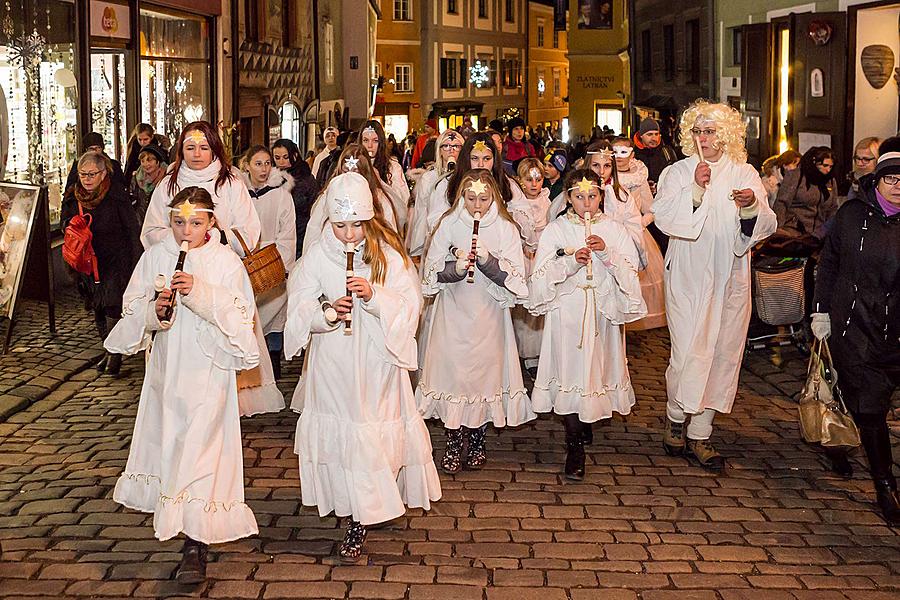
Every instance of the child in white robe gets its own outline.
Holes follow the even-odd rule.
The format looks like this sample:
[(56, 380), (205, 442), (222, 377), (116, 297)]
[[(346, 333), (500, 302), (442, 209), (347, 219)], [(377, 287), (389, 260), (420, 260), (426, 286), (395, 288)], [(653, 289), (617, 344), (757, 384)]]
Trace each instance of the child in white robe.
[[(288, 273), (296, 260), (296, 221), (294, 204), (291, 192), (294, 182), (290, 174), (273, 167), (273, 159), (270, 151), (264, 145), (254, 145), (246, 152), (245, 182), (259, 217), (261, 226), (260, 248), (275, 244)], [(258, 309), (275, 379), (281, 379), (281, 354), (283, 347), (283, 333), (285, 325), (287, 300), (286, 284), (282, 284), (259, 295), (257, 302)]]
[[(320, 238), (302, 256), (290, 275), (287, 325), (285, 333), (286, 356), (291, 359), (307, 347), (302, 399), (303, 411), (297, 423), (295, 450), (299, 457), (302, 504), (317, 507), (320, 515), (350, 516), (347, 531), (338, 553), (343, 561), (354, 562), (360, 558), (368, 526), (403, 516), (407, 506), (428, 509), (441, 495), (439, 477), (433, 461), (429, 433), (417, 409), (408, 371), (415, 370), (417, 353), (414, 337), (422, 299), (418, 278), (400, 238), (374, 210), (370, 188), (365, 178), (353, 172), (337, 175), (329, 183), (324, 197), (329, 221)], [(347, 248), (354, 252), (351, 277), (347, 271)]]
[[(114, 488), (113, 500), (130, 508), (154, 514), (153, 524), (156, 537), (163, 541), (184, 533), (187, 538), (176, 577), (181, 584), (198, 583), (205, 579), (207, 544), (228, 542), (259, 533), (256, 521), (244, 498), (242, 450), (236, 379), (236, 371), (258, 365), (259, 349), (253, 326), (253, 293), (245, 268), (235, 252), (219, 243), (219, 232), (214, 230), (213, 203), (207, 190), (190, 186), (177, 194), (170, 210), (171, 229), (164, 238), (147, 249), (141, 257), (124, 294), (123, 317), (104, 342), (108, 351), (131, 355), (146, 349), (149, 353), (128, 461)], [(188, 246), (182, 270), (173, 274), (184, 241)], [(171, 284), (155, 297), (153, 290), (171, 274)], [(174, 304), (168, 319), (165, 310)]]
[[(626, 229), (603, 212), (600, 179), (591, 171), (582, 168), (568, 174), (565, 187), (572, 208), (548, 225), (541, 238), (530, 283), (528, 306), (532, 313), (545, 315), (540, 361), (532, 395), (535, 412), (553, 412), (562, 415), (566, 431), (567, 452), (565, 477), (580, 481), (584, 476), (584, 424), (611, 417), (613, 412), (629, 414), (635, 400), (627, 365), (622, 324), (639, 319), (646, 313), (637, 271), (639, 261), (636, 247)], [(591, 213), (590, 224), (586, 223), (586, 213)]]
[[(457, 473), (463, 466), (463, 435), (467, 436), (466, 469), (480, 469), (485, 462), (484, 434), (487, 424), (492, 422), (496, 427), (516, 426), (535, 418), (522, 378), (509, 308), (527, 297), (524, 258), (518, 229), (500, 199), (500, 193), (490, 171), (474, 168), (461, 178), (460, 191), (453, 205), (439, 221), (425, 255), (422, 286), (425, 294), (435, 298), (421, 378), (416, 392), (419, 409), (426, 418), (440, 418), (447, 432), (447, 448), (441, 462), (442, 469), (449, 473)], [(473, 246), (473, 224), (476, 213), (480, 216), (477, 246)]]
[[(536, 158), (527, 157), (520, 161), (517, 170), (518, 181), (523, 193), (522, 198), (516, 197), (508, 204), (509, 213), (520, 229), (526, 268), (526, 278), (531, 274), (540, 237), (548, 223), (550, 200), (550, 189), (543, 187), (544, 171), (542, 163)], [(524, 306), (517, 306), (512, 309), (512, 316), (519, 354), (533, 379), (541, 347), (543, 317), (530, 314)]]

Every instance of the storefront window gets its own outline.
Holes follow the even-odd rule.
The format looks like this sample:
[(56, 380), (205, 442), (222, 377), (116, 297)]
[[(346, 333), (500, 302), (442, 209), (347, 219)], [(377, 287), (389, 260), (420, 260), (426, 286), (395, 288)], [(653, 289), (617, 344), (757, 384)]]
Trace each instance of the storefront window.
[[(6, 156), (5, 165), (0, 165), (0, 178), (12, 181), (40, 183), (36, 168), (42, 164), (46, 183), (49, 189), (51, 224), (58, 224), (63, 187), (71, 165), (76, 156), (77, 100), (75, 84), (74, 28), (54, 26), (48, 29), (46, 24), (74, 23), (74, 4), (58, 0), (35, 0), (27, 11), (15, 10), (2, 14), (3, 25), (0, 29), (0, 141), (0, 156)], [(32, 147), (28, 146), (30, 132), (32, 136)]]
[(169, 137), (173, 143), (187, 123), (198, 120), (211, 120), (210, 109), (209, 25), (206, 19), (184, 14), (174, 14), (142, 9), (140, 18), (141, 28), (141, 78), (142, 120), (151, 124), (157, 131)]
[(281, 108), (280, 114), (281, 120), (281, 137), (292, 140), (294, 142), (299, 144), (301, 120), (299, 110), (296, 104), (292, 102), (286, 102)]

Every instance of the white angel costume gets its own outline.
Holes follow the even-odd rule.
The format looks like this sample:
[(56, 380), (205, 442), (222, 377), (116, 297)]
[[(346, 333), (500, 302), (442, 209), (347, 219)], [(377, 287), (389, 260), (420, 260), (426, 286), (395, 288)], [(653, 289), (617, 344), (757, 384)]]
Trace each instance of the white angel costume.
[(497, 262), (505, 279), (500, 286), (476, 267), (474, 282), (441, 283), (438, 278), (448, 261), (457, 261), (450, 248), (471, 249), (473, 219), (461, 201), (455, 210), (441, 221), (430, 242), (424, 263), (422, 284), (425, 295), (435, 297), (421, 377), (416, 393), (419, 409), (426, 418), (439, 418), (447, 429), (477, 428), (491, 421), (497, 427), (520, 425), (535, 418), (522, 378), (509, 309), (527, 297), (524, 257), (519, 233), (515, 225), (501, 218), (494, 202), (480, 221), (479, 243)]
[[(411, 256), (421, 256), (430, 230), (427, 218), (429, 212), (436, 212), (431, 207), (434, 192), (439, 181), (446, 180), (446, 176), (439, 175), (436, 167), (431, 167), (423, 173), (416, 184), (414, 191), (415, 199), (406, 237), (407, 247)], [(448, 207), (443, 199), (444, 211)], [(446, 196), (446, 186), (443, 192)]]
[[(689, 415), (709, 409), (728, 414), (733, 405), (751, 311), (750, 272), (750, 248), (776, 231), (776, 218), (768, 203), (759, 175), (752, 166), (744, 162), (736, 162), (726, 155), (714, 163), (708, 161), (712, 170), (710, 183), (705, 191), (694, 183), (694, 173), (700, 159), (695, 155), (679, 161), (665, 169), (661, 175), (653, 208), (656, 223), (660, 230), (671, 237), (665, 261), (666, 304), (671, 343), (671, 355), (666, 375), (668, 398)], [(733, 189), (752, 189), (756, 197), (756, 220), (750, 237), (742, 233), (739, 209), (730, 196)], [(694, 208), (695, 186), (701, 203)]]
[(528, 308), (535, 314), (541, 314), (545, 317), (540, 361), (532, 395), (532, 404), (536, 412), (554, 412), (558, 414), (577, 414), (581, 422), (588, 423), (611, 417), (612, 413), (629, 414), (635, 402), (625, 351), (623, 324), (641, 318), (646, 312), (638, 278), (638, 254), (632, 239), (623, 226), (602, 213), (591, 219), (591, 233), (604, 240), (607, 248), (602, 252), (593, 252), (591, 264), (592, 281), (587, 279), (587, 267), (577, 262), (573, 255), (558, 256), (558, 250), (583, 248), (585, 244), (585, 221), (571, 209), (565, 215), (552, 221), (543, 232), (530, 282)]
[[(410, 195), (410, 190), (408, 185), (401, 165), (394, 157), (390, 157), (389, 169), (390, 177), (390, 182), (384, 181), (382, 183), (387, 193), (387, 198), (393, 207), (396, 218), (394, 225), (397, 232), (402, 233), (407, 223), (407, 218)], [(385, 212), (389, 212), (389, 208), (385, 207)]]
[[(535, 199), (529, 199), (523, 194), (521, 198), (516, 197), (507, 207), (512, 217), (520, 229), (526, 268), (526, 277), (530, 277), (534, 265), (539, 239), (548, 222), (550, 201), (548, 188), (543, 188)], [(543, 323), (543, 317), (531, 314), (524, 306), (517, 306), (511, 309), (519, 356), (525, 359), (528, 367), (528, 359), (535, 359), (540, 355)]]
[(652, 211), (653, 197), (648, 181), (648, 170), (642, 161), (635, 159), (632, 154), (629, 171), (618, 170), (619, 182), (636, 201), (641, 214), (642, 236), (642, 244), (646, 254), (646, 266), (639, 274), (643, 296), (647, 307), (647, 316), (628, 325), (626, 330), (644, 330), (666, 326), (664, 282), (664, 260), (658, 245), (647, 228), (654, 219)]
[(170, 326), (161, 325), (155, 312), (154, 281), (157, 274), (172, 274), (180, 251), (170, 230), (163, 240), (150, 247), (140, 258), (123, 297), (123, 316), (103, 344), (110, 353), (129, 354), (150, 350), (128, 460), (114, 490), (113, 499), (129, 508), (154, 513), (153, 525), (156, 537), (164, 541), (182, 533), (205, 544), (227, 542), (258, 533), (256, 520), (244, 497), (242, 447), (235, 371), (255, 367), (261, 355), (253, 327), (253, 293), (246, 271), (235, 253), (213, 240), (187, 253), (184, 270), (194, 276), (192, 292), (184, 297), (179, 295)]
[[(224, 232), (231, 248), (241, 256), (245, 253), (232, 230), (236, 229), (250, 250), (254, 248), (260, 239), (261, 226), (259, 217), (240, 172), (232, 167), (231, 172), (233, 177), (217, 188), (216, 184), (221, 164), (217, 158), (208, 166), (200, 170), (192, 170), (184, 163), (179, 171), (175, 192), (193, 186), (200, 187), (209, 192), (215, 205), (214, 213), (218, 228)], [(261, 352), (257, 368), (238, 374), (239, 403), (242, 417), (284, 409), (284, 398), (276, 384), (270, 358), (267, 352)], [(149, 204), (141, 232), (141, 240), (145, 250), (168, 235), (170, 228), (169, 204), (175, 196), (168, 191), (171, 172), (161, 180), (154, 191)], [(261, 348), (266, 348), (261, 320), (254, 301), (254, 330)], [(212, 241), (218, 241), (214, 230)]]
[[(260, 247), (275, 244), (285, 266), (286, 272), (290, 272), (296, 260), (296, 222), (295, 209), (291, 192), (295, 181), (290, 175), (273, 167), (267, 182), (256, 190), (245, 174), (244, 179), (261, 223), (261, 234)], [(263, 293), (256, 299), (264, 335), (284, 331), (287, 306), (287, 292), (285, 283)]]
[[(317, 507), (321, 517), (333, 512), (338, 516), (350, 516), (366, 526), (403, 516), (407, 506), (428, 509), (441, 495), (439, 478), (433, 462), (429, 432), (417, 410), (408, 372), (416, 368), (416, 343), (414, 337), (421, 300), (418, 278), (413, 268), (405, 266), (402, 257), (387, 245), (382, 246), (388, 264), (384, 285), (372, 284), (374, 295), (367, 303), (355, 297), (351, 311), (352, 335), (346, 335), (344, 322), (328, 322), (321, 297), (334, 301), (346, 294), (346, 252), (329, 226), (294, 267), (289, 280), (288, 320), (285, 335), (285, 352), (289, 359), (307, 347), (306, 366), (302, 388), (304, 408), (297, 425), (295, 451), (299, 456), (302, 504)], [(364, 241), (354, 255), (354, 275), (370, 279), (371, 267), (363, 261)], [(338, 178), (359, 177), (367, 190), (364, 178), (350, 172)]]

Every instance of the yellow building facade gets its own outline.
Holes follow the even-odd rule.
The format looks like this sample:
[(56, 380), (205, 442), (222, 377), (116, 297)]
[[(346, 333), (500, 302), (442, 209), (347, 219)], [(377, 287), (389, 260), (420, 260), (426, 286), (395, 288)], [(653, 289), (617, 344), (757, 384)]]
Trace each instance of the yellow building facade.
[(419, 100), (421, 96), (421, 80), (423, 69), (419, 68), (421, 63), (421, 11), (418, 0), (392, 1), (381, 1), (382, 15), (378, 23), (376, 51), (376, 76), (383, 76), (383, 84), (376, 96), (374, 108), (374, 117), (383, 123), (388, 134), (393, 133), (399, 142), (410, 130), (420, 130), (424, 120), (422, 106)]
[(580, 135), (590, 136), (593, 127), (607, 125), (618, 133), (628, 130), (627, 110), (631, 101), (628, 17), (627, 0), (569, 0), (568, 41), (569, 76), (569, 129), (573, 139)]
[(569, 61), (567, 57), (567, 31), (555, 31), (553, 10), (552, 6), (528, 1), (528, 52), (526, 81), (528, 86), (527, 97), (527, 122), (532, 126), (542, 125), (549, 128), (566, 130), (568, 125), (569, 105), (566, 99), (569, 93)]

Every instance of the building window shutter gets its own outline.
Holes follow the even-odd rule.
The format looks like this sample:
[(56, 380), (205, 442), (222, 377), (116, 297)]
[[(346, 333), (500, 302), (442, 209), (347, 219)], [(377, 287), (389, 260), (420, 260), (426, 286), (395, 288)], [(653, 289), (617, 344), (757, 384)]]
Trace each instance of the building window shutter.
[(459, 64), (460, 68), (459, 79), (459, 87), (463, 89), (467, 88), (468, 80), (468, 76), (467, 59), (460, 59)]

